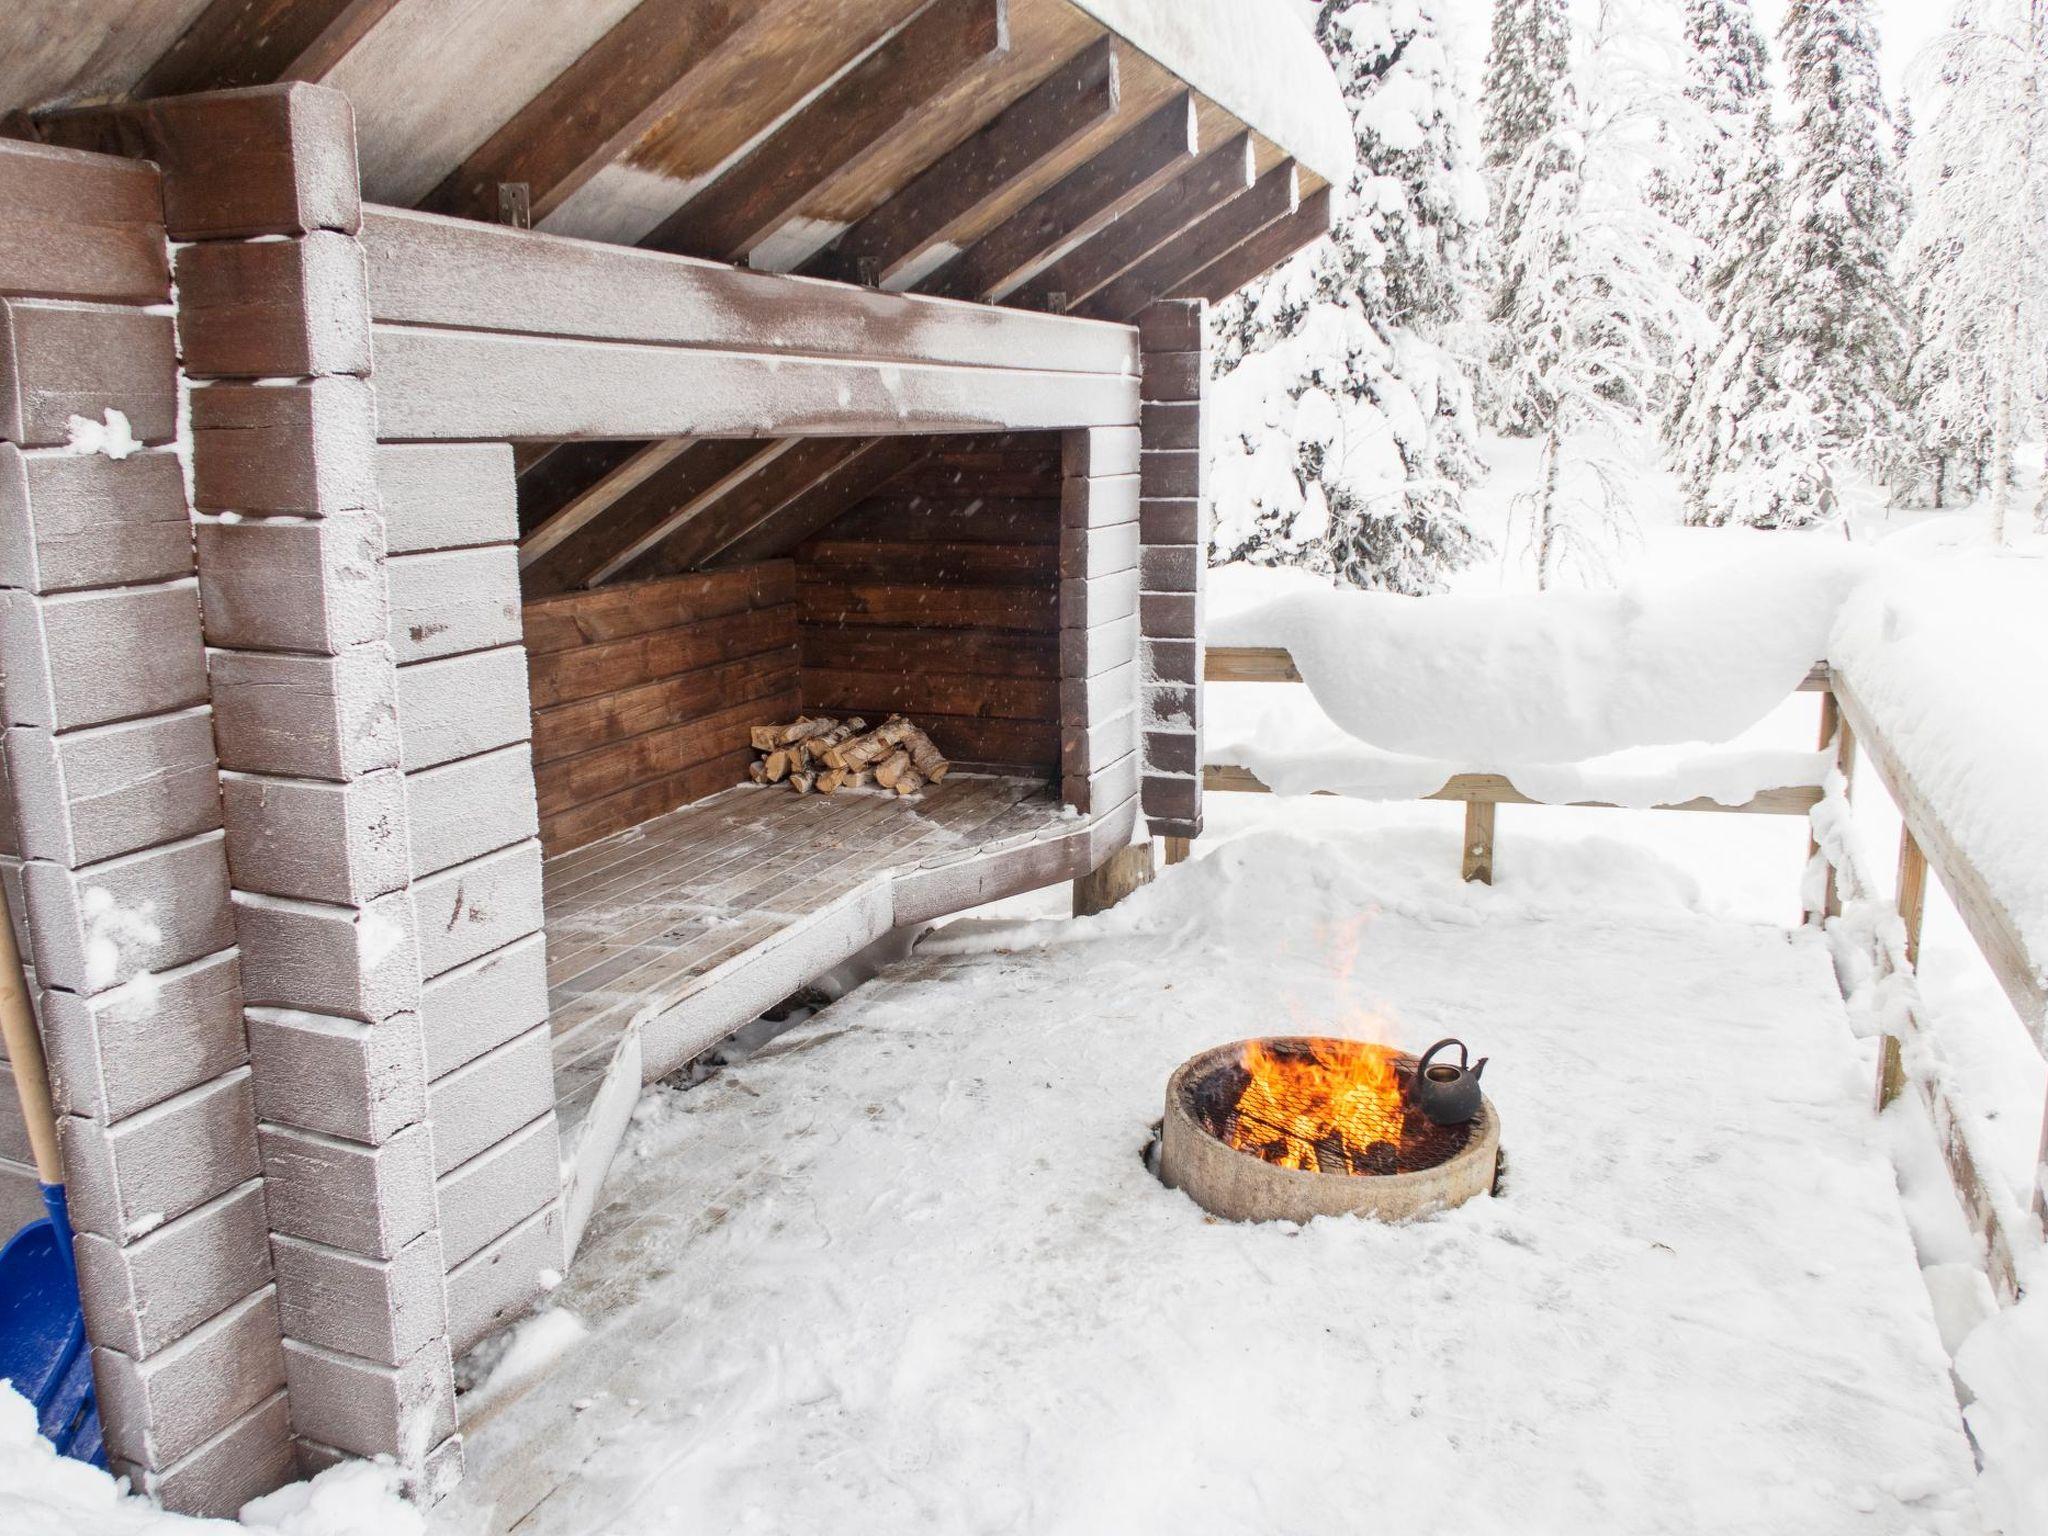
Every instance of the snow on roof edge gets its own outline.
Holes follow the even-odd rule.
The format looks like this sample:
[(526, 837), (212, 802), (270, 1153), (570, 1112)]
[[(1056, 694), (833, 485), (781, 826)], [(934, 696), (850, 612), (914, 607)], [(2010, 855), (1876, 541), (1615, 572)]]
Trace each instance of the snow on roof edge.
[(1356, 161), (1350, 116), (1334, 74), (1313, 36), (1283, 0), (1072, 0), (1073, 4), (1336, 187), (1346, 186)]

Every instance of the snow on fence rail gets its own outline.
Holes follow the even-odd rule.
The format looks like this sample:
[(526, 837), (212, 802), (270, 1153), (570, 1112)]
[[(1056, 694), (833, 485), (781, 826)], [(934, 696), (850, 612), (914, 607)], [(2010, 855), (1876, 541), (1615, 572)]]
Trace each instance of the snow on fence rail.
[[(1450, 773), (1437, 789), (1417, 794), (1416, 798), (1465, 803), (1463, 878), (1492, 883), (1496, 807), (1503, 804), (1552, 804), (1580, 808), (1625, 808), (1625, 801), (1610, 799), (1524, 793), (1507, 773)], [(1762, 785), (1744, 797), (1723, 799), (1711, 794), (1690, 795), (1682, 799), (1656, 800), (1637, 808), (1737, 814), (1808, 815), (1822, 798), (1823, 784), (1817, 772), (1809, 781)], [(1211, 646), (1205, 650), (1204, 681), (1238, 683), (1300, 683), (1304, 681), (1291, 653), (1280, 646)], [(1239, 764), (1209, 763), (1202, 770), (1205, 790), (1228, 792), (1271, 792), (1272, 788), (1252, 769)], [(1825, 693), (1829, 685), (1826, 665), (1813, 666), (1797, 686), (1797, 691)], [(1734, 781), (1752, 777), (1753, 754), (1743, 754)], [(1695, 762), (1687, 778), (1715, 777)], [(1833, 732), (1824, 721), (1821, 746), (1826, 747)], [(1317, 789), (1312, 794), (1342, 794), (1343, 790)], [(1545, 774), (1567, 785), (1574, 780)]]

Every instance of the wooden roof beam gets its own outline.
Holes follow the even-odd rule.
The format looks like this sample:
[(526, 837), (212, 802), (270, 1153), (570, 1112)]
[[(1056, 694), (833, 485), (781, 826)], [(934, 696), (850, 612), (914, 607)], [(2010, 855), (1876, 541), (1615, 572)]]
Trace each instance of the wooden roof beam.
[(689, 447), (690, 438), (670, 438), (647, 443), (615, 465), (522, 536), (517, 559), (522, 570), (537, 563), (619, 501), (676, 460)]
[(1256, 163), (1253, 141), (1248, 133), (1239, 135), (1051, 266), (1007, 298), (1009, 303), (1031, 308), (1065, 310), (1074, 307), (1183, 231), (1256, 184)]
[(1066, 249), (1087, 238), (1147, 197), (1165, 180), (1192, 165), (1199, 147), (1196, 107), (1192, 93), (1182, 93), (1144, 119), (1137, 127), (912, 288), (914, 292), (983, 301), (1004, 295)]
[(129, 93), (136, 99), (293, 81), (318, 82), (330, 73), (399, 0), (212, 0)]
[(753, 449), (722, 475), (686, 499), (630, 539), (593, 571), (584, 584), (594, 588), (620, 574), (671, 538), (688, 530), (692, 525), (704, 519), (734, 491), (786, 456), (804, 440), (791, 438), (739, 446)]
[(698, 570), (713, 555), (746, 536), (777, 508), (810, 488), (863, 450), (865, 440), (845, 438), (805, 439), (763, 467), (759, 473), (729, 487), (719, 506), (677, 531), (626, 573), (629, 580)]
[(1222, 300), (1331, 232), (1333, 224), (1333, 203), (1329, 187), (1322, 187), (1305, 199), (1294, 214), (1266, 227), (1176, 287), (1166, 296), (1174, 298), (1204, 298), (1213, 303)]
[(728, 539), (699, 558), (698, 564), (736, 565), (787, 554), (849, 509), (931, 455), (935, 446), (930, 438), (883, 438), (846, 445), (850, 450), (804, 485), (765, 509)]
[(1300, 207), (1297, 167), (1290, 159), (1268, 172), (1252, 187), (1171, 240), (1077, 307), (1077, 312), (1092, 318), (1130, 323), (1145, 306), (1175, 291), (1181, 284), (1273, 224), (1294, 215)]
[(592, 584), (593, 576), (654, 525), (728, 475), (767, 445), (755, 440), (719, 439), (690, 441), (666, 463), (558, 543), (540, 559), (522, 565), (522, 586), (528, 596), (543, 595)]
[(448, 175), (420, 206), (431, 211), (487, 220), (497, 219), (501, 184), (527, 185), (533, 221), (543, 220), (686, 99), (706, 62), (762, 9), (756, 0), (644, 0)]
[(1018, 101), (907, 184), (798, 270), (808, 275), (879, 284), (908, 267), (988, 203), (1117, 113), (1120, 99), (1119, 62), (1114, 38), (1106, 35), (1086, 47)]
[(964, 76), (1005, 55), (1009, 50), (1008, 0), (935, 0), (737, 161), (639, 243), (652, 249), (736, 262), (778, 231), (811, 195)]

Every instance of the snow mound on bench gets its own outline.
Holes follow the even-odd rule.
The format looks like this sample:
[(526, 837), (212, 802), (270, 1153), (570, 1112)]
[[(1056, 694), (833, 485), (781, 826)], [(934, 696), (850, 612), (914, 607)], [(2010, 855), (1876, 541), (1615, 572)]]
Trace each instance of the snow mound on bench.
[(1681, 584), (1620, 590), (1416, 598), (1354, 591), (1303, 590), (1211, 619), (1208, 645), (1286, 647), (1321, 708), (1349, 735), (1383, 752), (1453, 763), (1458, 770), (1505, 772), (1528, 765), (1576, 763), (1629, 749), (1731, 739), (1753, 726), (1791, 693), (1814, 664), (1826, 658), (1835, 615), (1852, 587), (1871, 570), (1871, 556), (1845, 545), (1805, 539), (1764, 559), (1736, 561)]

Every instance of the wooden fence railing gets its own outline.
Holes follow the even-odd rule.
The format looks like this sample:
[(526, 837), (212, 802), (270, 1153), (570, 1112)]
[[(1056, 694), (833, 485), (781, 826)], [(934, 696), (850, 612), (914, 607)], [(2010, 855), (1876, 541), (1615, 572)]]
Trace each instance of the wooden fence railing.
[[(1493, 878), (1496, 806), (1545, 804), (1520, 792), (1508, 778), (1499, 774), (1460, 773), (1423, 799), (1462, 802), (1466, 806), (1462, 864), (1463, 879), (1491, 883)], [(1207, 682), (1254, 683), (1298, 683), (1304, 681), (1286, 649), (1265, 647), (1209, 647), (1205, 653), (1204, 677)], [(1813, 783), (1767, 788), (1745, 802), (1731, 805), (1703, 797), (1652, 807), (1661, 810), (1717, 813), (1807, 816), (1822, 798), (1823, 786)], [(1225, 792), (1271, 792), (1249, 769), (1236, 765), (1210, 764), (1203, 767), (1204, 789)], [(1816, 667), (1800, 685), (1798, 691), (1827, 693), (1827, 668)], [(1608, 801), (1568, 802), (1575, 808), (1621, 808)], [(1834, 735), (1824, 709), (1822, 744)]]
[[(2030, 1206), (2023, 1209), (2002, 1193), (1997, 1176), (1983, 1166), (1955, 1102), (1935, 1070), (1909, 1071), (1907, 1046), (1928, 1032), (1916, 976), (1928, 871), (1936, 874), (2039, 1051), (2048, 1057), (2048, 971), (2030, 955), (2014, 917), (1969, 858), (1840, 673), (1823, 664), (1814, 668), (1797, 690), (1821, 695), (1819, 745), (1833, 751), (1846, 811), (1860, 746), (1902, 818), (1895, 905), (1899, 928), (1871, 925), (1869, 961), (1875, 983), (1892, 988), (1898, 1006), (1884, 1009), (1884, 1022), (1898, 1029), (1882, 1038), (1875, 1100), (1880, 1109), (1910, 1091), (1930, 1119), (1961, 1209), (1981, 1243), (1980, 1263), (2002, 1303), (2020, 1295), (2021, 1255), (2039, 1248), (2048, 1204), (2048, 1112), (2044, 1114)], [(1696, 799), (1655, 809), (1809, 816), (1814, 822), (1809, 854), (1822, 857), (1828, 875), (1817, 921), (1840, 919), (1845, 906), (1884, 902), (1851, 831), (1813, 814), (1826, 800), (1826, 786), (1801, 784), (1767, 790), (1738, 806)], [(1464, 879), (1492, 882), (1495, 806), (1534, 803), (1501, 774), (1458, 774), (1427, 799), (1465, 802)], [(1207, 682), (1303, 682), (1284, 648), (1210, 647), (1203, 671)], [(1204, 787), (1222, 791), (1269, 791), (1253, 773), (1235, 765), (1205, 765)]]

